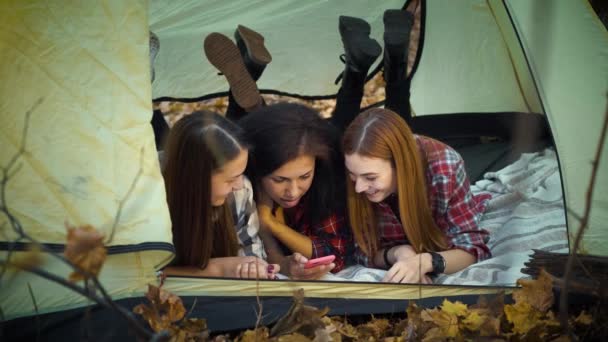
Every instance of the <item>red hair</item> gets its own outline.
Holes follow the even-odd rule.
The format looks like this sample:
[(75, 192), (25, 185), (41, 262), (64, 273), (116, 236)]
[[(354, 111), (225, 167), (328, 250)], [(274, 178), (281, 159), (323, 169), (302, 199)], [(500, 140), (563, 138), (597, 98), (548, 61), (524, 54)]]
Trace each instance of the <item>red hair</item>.
[[(366, 157), (379, 158), (390, 161), (395, 170), (400, 218), (404, 231), (411, 245), (417, 253), (443, 250), (447, 249), (446, 236), (438, 227), (433, 219), (432, 212), (428, 198), (425, 173), (426, 163), (424, 156), (421, 156), (414, 136), (406, 122), (397, 114), (387, 109), (379, 108), (372, 108), (358, 115), (352, 123), (347, 128), (343, 137), (343, 150), (346, 155), (355, 154)], [(354, 183), (348, 180), (347, 185), (347, 200), (350, 223), (357, 243), (368, 256), (373, 256), (378, 249), (379, 235), (377, 225), (377, 219), (370, 201), (362, 194), (356, 193)]]

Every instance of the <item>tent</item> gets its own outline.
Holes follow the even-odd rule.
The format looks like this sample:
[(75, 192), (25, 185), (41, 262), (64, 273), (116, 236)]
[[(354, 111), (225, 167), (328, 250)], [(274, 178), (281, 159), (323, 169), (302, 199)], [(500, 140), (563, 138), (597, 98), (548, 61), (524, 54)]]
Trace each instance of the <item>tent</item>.
[[(307, 97), (331, 97), (339, 89), (332, 82), (342, 67), (338, 57), (342, 50), (337, 30), (338, 14), (365, 18), (372, 26), (372, 36), (382, 42), (382, 14), (385, 9), (413, 6), (414, 1), (387, 0), (380, 5), (366, 1), (192, 1), (127, 1), (109, 0), (65, 6), (57, 2), (8, 0), (0, 3), (0, 72), (3, 76), (0, 109), (0, 163), (4, 168), (26, 143), (1, 200), (26, 231), (50, 249), (60, 253), (65, 242), (64, 222), (93, 225), (109, 236), (108, 259), (99, 278), (112, 297), (127, 306), (140, 301), (148, 283), (156, 283), (156, 272), (172, 259), (170, 223), (151, 127), (152, 99), (191, 101), (222, 95), (226, 90), (225, 81), (202, 56), (202, 38), (213, 30), (230, 36), (238, 23), (250, 26), (263, 33), (274, 58), (258, 85), (265, 92)], [(510, 140), (540, 134), (529, 125), (547, 128), (558, 155), (569, 235), (574, 235), (578, 226), (576, 215), (582, 213), (608, 92), (608, 33), (586, 0), (502, 0), (454, 2), (427, 0), (419, 3), (421, 35), (412, 74), (411, 104), (415, 117), (414, 129), (436, 136), (503, 136)], [(335, 282), (257, 281), (218, 279), (168, 278), (165, 287), (189, 301), (198, 300), (195, 316), (209, 318), (212, 329), (227, 330), (256, 322), (251, 306), (257, 293), (267, 299), (276, 310), (284, 308), (294, 289), (304, 288), (307, 296), (331, 307), (334, 313), (400, 312), (405, 306), (405, 299), (421, 299), (431, 305), (447, 295), (463, 298), (512, 288), (485, 286), (425, 286)], [(31, 274), (7, 270), (0, 281), (0, 303), (3, 319), (18, 326), (36, 315), (44, 315), (50, 335), (68, 321), (77, 321), (88, 301), (71, 291)], [(608, 151), (603, 149), (588, 228), (583, 243), (587, 253), (606, 256), (608, 239)], [(25, 256), (29, 245), (17, 240), (6, 215), (0, 215), (2, 259)], [(155, 32), (161, 40), (154, 85), (150, 84), (148, 30)], [(67, 277), (67, 267), (48, 255), (44, 260), (45, 270)]]

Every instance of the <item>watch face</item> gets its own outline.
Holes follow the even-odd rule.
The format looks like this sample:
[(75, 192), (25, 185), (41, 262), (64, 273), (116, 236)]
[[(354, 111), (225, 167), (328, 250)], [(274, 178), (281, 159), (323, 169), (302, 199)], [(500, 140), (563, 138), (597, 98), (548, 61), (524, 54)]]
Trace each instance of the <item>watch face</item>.
[(432, 252), (434, 253), (431, 253), (432, 257), (432, 262), (433, 272), (437, 274), (442, 273), (444, 272), (445, 266), (444, 257), (437, 253)]

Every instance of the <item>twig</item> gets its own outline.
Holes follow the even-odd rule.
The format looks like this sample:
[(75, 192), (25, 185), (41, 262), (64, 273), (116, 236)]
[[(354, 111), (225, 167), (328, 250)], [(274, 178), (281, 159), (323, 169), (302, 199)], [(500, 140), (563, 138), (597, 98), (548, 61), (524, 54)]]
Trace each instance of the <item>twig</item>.
[(105, 244), (108, 245), (113, 241), (114, 235), (119, 222), (122, 211), (125, 203), (135, 189), (135, 186), (143, 173), (143, 164), (144, 148), (142, 147), (140, 151), (140, 160), (139, 167), (138, 171), (129, 188), (127, 192), (123, 198), (119, 203), (118, 209), (113, 223), (109, 237)]
[(35, 297), (30, 284), (28, 281), (27, 285), (29, 293), (33, 303), (36, 314), (36, 331), (37, 329), (36, 337), (36, 341), (40, 341), (40, 333), (41, 329), (39, 311)]
[(255, 329), (256, 341), (259, 341), (260, 339), (258, 335), (258, 329), (262, 319), (263, 311), (263, 306), (260, 300), (259, 289), (259, 283), (260, 285), (259, 278), (259, 272), (257, 272), (256, 275), (256, 300), (258, 307), (257, 317), (256, 320)]
[(188, 318), (190, 316), (194, 309), (197, 303), (197, 296), (196, 298), (195, 296), (194, 301), (189, 311), (186, 315), (185, 318)]
[(578, 221), (582, 221), (583, 218), (580, 215), (570, 208), (567, 208), (566, 211)]
[(584, 232), (587, 227), (590, 212), (597, 172), (605, 141), (606, 133), (608, 126), (608, 108), (607, 108), (604, 119), (604, 121), (600, 135), (600, 139), (597, 147), (595, 156), (592, 163), (592, 171), (588, 189), (587, 190), (585, 208), (575, 240), (574, 245), (568, 258), (565, 269), (563, 287), (560, 296), (560, 311), (559, 313), (562, 329), (569, 334), (570, 328), (568, 324), (568, 290), (572, 271), (572, 267), (575, 259), (575, 255), (577, 251)]
[[(43, 102), (43, 98), (39, 98), (25, 114), (23, 131), (19, 148), (9, 161), (6, 166), (1, 167), (2, 173), (2, 177), (0, 180), (0, 212), (4, 213), (16, 233), (19, 237), (23, 236), (24, 232), (19, 221), (16, 218), (9, 209), (6, 200), (6, 190), (8, 182), (16, 173), (21, 167), (21, 165), (11, 172), (11, 170), (19, 158), (25, 153), (26, 149), (27, 134), (30, 121), (30, 117), (34, 110)], [(0, 271), (0, 280), (2, 279), (6, 271), (6, 265)], [(10, 260), (13, 250), (12, 248), (9, 248), (7, 260)], [(4, 223), (2, 227), (4, 229)]]

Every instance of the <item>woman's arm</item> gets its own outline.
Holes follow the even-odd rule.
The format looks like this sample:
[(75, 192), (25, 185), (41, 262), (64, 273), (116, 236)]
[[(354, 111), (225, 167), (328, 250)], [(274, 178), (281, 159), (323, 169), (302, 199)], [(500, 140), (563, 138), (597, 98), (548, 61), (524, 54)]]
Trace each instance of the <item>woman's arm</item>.
[[(276, 215), (272, 215), (270, 208), (266, 207), (262, 207), (259, 212), (261, 224), (277, 239), (293, 252), (297, 252), (308, 258), (311, 258), (313, 253), (312, 240), (307, 236), (296, 231), (277, 219)], [(281, 207), (276, 212), (282, 212)]]
[(256, 256), (265, 260), (267, 257), (263, 242), (259, 235), (260, 225), (258, 214), (253, 196), (253, 190), (248, 179), (244, 177), (243, 188), (237, 191), (233, 192), (235, 201), (235, 209), (237, 220), (235, 223), (237, 236), (240, 243), (244, 255), (249, 256)]
[(162, 271), (170, 276), (208, 277), (253, 278), (251, 279), (262, 278), (274, 278), (274, 274), (279, 271), (278, 267), (274, 267), (271, 273), (269, 271), (267, 262), (259, 258), (250, 256), (244, 257), (232, 257), (214, 258), (210, 259), (206, 268), (202, 269), (198, 267), (190, 266), (168, 266)]
[[(389, 249), (387, 253), (388, 265), (384, 262), (384, 250), (379, 251), (374, 258), (374, 262), (388, 266), (389, 269), (383, 280), (387, 282), (408, 283), (428, 282), (427, 274), (435, 271), (432, 264), (432, 255), (429, 253), (424, 253), (416, 254), (412, 247), (408, 245), (401, 245)], [(450, 274), (461, 270), (476, 262), (476, 258), (472, 254), (460, 249), (452, 249), (437, 253), (445, 259), (445, 268), (442, 273)]]

